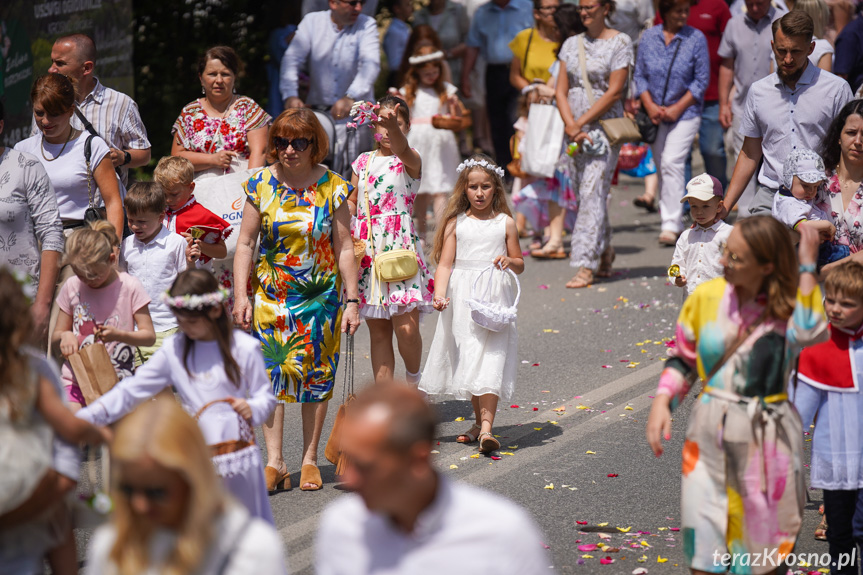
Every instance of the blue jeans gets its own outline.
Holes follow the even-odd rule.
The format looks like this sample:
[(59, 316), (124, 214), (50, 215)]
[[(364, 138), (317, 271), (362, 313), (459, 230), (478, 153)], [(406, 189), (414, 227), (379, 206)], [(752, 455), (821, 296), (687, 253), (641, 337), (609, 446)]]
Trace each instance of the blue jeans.
[[(706, 172), (719, 180), (724, 191), (727, 186), (727, 179), (726, 175), (727, 165), (724, 138), (724, 130), (719, 121), (719, 106), (718, 102), (705, 102), (703, 109), (699, 135), (700, 152), (704, 160)], [(687, 183), (692, 178), (691, 161), (691, 153), (686, 163), (685, 178)]]

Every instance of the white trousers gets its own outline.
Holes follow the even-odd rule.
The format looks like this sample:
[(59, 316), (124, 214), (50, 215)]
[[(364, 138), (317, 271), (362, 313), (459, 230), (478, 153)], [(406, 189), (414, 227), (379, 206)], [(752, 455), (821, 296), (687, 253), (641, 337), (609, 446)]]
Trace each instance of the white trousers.
[(660, 181), (660, 197), (661, 227), (662, 231), (670, 231), (678, 234), (683, 231), (682, 215), (683, 207), (680, 201), (685, 194), (685, 163), (691, 151), (693, 142), (701, 124), (701, 117), (680, 120), (672, 124), (660, 123), (656, 139), (652, 146), (653, 155)]

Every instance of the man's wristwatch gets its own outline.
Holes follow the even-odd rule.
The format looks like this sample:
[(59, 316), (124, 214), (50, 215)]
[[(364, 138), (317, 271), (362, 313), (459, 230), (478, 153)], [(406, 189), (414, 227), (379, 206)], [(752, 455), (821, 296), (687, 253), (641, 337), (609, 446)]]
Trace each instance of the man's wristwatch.
[(125, 166), (131, 162), (131, 155), (127, 150), (123, 150), (124, 158), (124, 160), (121, 166)]

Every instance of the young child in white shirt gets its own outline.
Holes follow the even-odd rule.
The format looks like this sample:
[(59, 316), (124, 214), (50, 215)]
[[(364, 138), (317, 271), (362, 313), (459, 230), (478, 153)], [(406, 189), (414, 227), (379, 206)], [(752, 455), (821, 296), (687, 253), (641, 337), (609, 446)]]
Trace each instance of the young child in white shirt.
[(137, 182), (129, 190), (124, 202), (129, 225), (132, 234), (124, 240), (121, 247), (120, 268), (139, 280), (151, 299), (149, 306), (157, 341), (153, 346), (140, 346), (136, 348), (135, 361), (136, 368), (147, 361), (167, 337), (177, 332), (178, 325), (174, 315), (167, 305), (161, 302), (161, 295), (169, 289), (179, 273), (187, 268), (186, 252), (187, 242), (181, 235), (169, 231), (163, 224), (167, 207), (165, 193), (157, 182)]
[(705, 173), (690, 180), (686, 187), (687, 193), (680, 202), (689, 201), (693, 225), (682, 233), (678, 239), (672, 259), (672, 266), (669, 270), (669, 276), (676, 265), (679, 271), (674, 280), (676, 286), (686, 288), (688, 295), (692, 294), (696, 287), (702, 283), (722, 275), (723, 271), (720, 261), (721, 251), (733, 227), (719, 218), (719, 213), (723, 205), (724, 192), (718, 179)]
[(818, 262), (819, 266), (848, 257), (850, 253), (850, 247), (832, 243), (836, 229), (827, 213), (814, 204), (819, 187), (827, 178), (824, 162), (817, 153), (809, 149), (793, 150), (784, 161), (782, 181), (779, 189), (774, 197), (772, 212), (773, 217), (791, 229), (796, 230), (801, 226), (812, 227), (818, 232), (822, 242), (819, 253)]

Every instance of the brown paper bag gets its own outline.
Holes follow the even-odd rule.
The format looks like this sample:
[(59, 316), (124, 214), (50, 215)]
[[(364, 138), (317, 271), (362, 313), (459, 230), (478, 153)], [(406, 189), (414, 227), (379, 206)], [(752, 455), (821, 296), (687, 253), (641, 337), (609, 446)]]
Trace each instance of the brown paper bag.
[(109, 391), (119, 380), (104, 343), (98, 342), (81, 348), (78, 352), (68, 357), (73, 373), (88, 405)]

